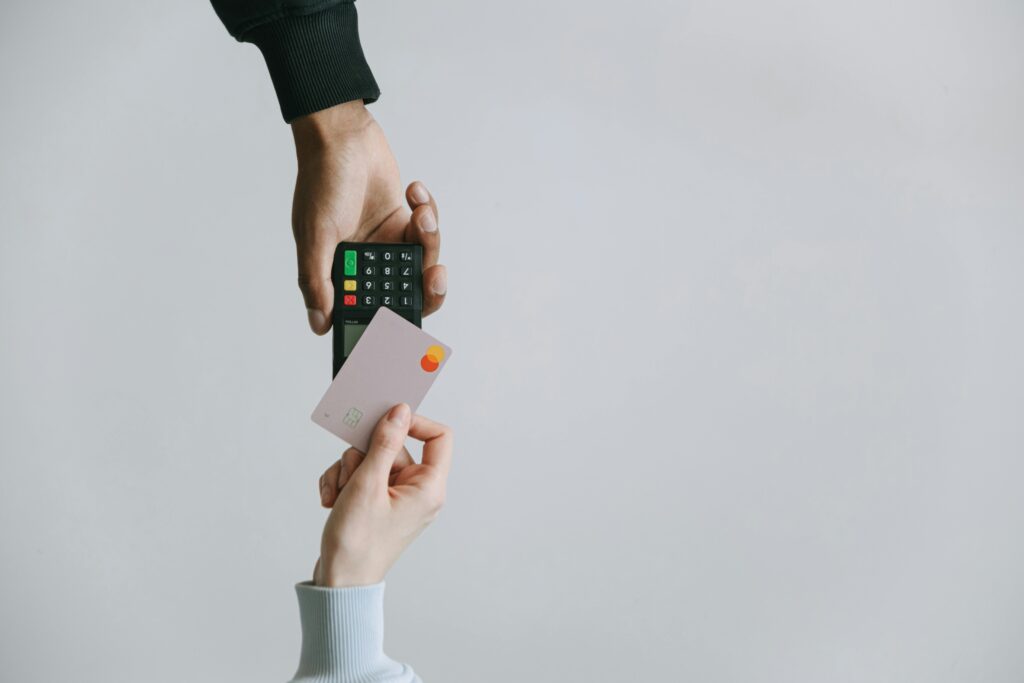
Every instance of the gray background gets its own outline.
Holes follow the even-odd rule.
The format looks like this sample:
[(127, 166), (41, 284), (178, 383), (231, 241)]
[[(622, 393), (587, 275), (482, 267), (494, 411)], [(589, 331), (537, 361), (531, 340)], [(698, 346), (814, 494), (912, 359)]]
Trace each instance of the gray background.
[[(426, 325), (456, 352), (422, 412), (455, 426), (458, 444), (447, 509), (389, 575), (386, 648), (432, 681), (1020, 681), (1024, 676), (1024, 390), (1021, 256), (1024, 245), (1024, 9), (1018, 1), (522, 2), (362, 2), (363, 43), (385, 94), (373, 110), (389, 135), (407, 180), (424, 178), (440, 200), (450, 300)], [(4, 3), (0, 25), (0, 274), (3, 352), (0, 356), (0, 680), (285, 681), (294, 669), (300, 640), (292, 584), (310, 574), (324, 514), (317, 506), (316, 479), (342, 448), (307, 417), (329, 379), (329, 341), (309, 334), (295, 278), (289, 220), (294, 154), (258, 50), (233, 43), (204, 2)]]

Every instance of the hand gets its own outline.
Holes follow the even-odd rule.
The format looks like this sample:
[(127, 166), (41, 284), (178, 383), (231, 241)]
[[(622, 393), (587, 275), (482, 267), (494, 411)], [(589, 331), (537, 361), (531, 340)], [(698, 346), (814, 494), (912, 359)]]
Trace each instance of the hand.
[[(398, 404), (378, 422), (367, 454), (351, 448), (320, 477), (321, 504), (332, 509), (323, 532), (320, 558), (314, 571), (314, 582), (319, 586), (338, 587), (369, 585), (380, 582), (408, 544), (437, 516), (444, 502), (446, 482), (451, 462), (453, 436), (450, 428), (418, 415), (412, 417), (407, 404)], [(424, 442), (421, 464), (415, 463), (403, 444), (407, 435)]]
[(299, 284), (305, 301), (310, 327), (318, 334), (325, 334), (331, 326), (334, 295), (331, 272), (336, 245), (343, 241), (411, 242), (423, 245), (423, 267), (424, 315), (429, 315), (442, 305), (447, 287), (445, 266), (437, 264), (440, 245), (437, 204), (423, 184), (415, 181), (406, 188), (404, 203), (397, 164), (381, 128), (361, 102), (349, 102), (299, 118), (291, 123), (299, 163), (293, 204), (292, 221), (298, 260)]

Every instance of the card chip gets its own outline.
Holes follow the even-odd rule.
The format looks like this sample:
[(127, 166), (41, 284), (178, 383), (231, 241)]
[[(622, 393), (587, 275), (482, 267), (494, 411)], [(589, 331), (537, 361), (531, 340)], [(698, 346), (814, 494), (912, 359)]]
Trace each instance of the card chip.
[(363, 414), (361, 411), (354, 407), (349, 409), (349, 410), (343, 419), (343, 423), (347, 426), (354, 428), (357, 426)]

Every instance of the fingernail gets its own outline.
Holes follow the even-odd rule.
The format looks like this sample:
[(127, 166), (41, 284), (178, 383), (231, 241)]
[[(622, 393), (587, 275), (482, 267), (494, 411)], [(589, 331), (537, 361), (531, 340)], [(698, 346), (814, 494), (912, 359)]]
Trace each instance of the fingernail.
[(315, 333), (322, 330), (326, 322), (326, 316), (322, 311), (315, 309), (307, 308), (308, 321), (311, 328)]
[(432, 210), (427, 210), (423, 215), (420, 221), (421, 228), (426, 232), (432, 233), (437, 230), (437, 224)]
[(388, 418), (389, 422), (401, 424), (405, 423), (408, 419), (410, 410), (408, 404), (402, 403), (395, 406), (389, 411)]
[(429, 194), (425, 187), (422, 183), (416, 183), (413, 187), (411, 193), (415, 201), (419, 204), (424, 204), (429, 202)]
[(445, 295), (447, 287), (447, 279), (446, 274), (440, 277), (432, 284), (431, 289), (432, 292), (437, 295)]

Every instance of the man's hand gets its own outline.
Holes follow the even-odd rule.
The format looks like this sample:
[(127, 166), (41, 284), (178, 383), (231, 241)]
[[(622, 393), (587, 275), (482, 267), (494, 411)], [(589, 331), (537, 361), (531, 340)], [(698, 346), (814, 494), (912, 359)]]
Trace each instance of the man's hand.
[(310, 327), (319, 335), (330, 330), (334, 298), (331, 271), (335, 248), (340, 241), (413, 242), (423, 245), (424, 315), (429, 315), (442, 305), (447, 287), (447, 275), (444, 266), (437, 264), (440, 245), (437, 204), (423, 184), (415, 181), (406, 188), (404, 202), (397, 164), (382, 130), (361, 102), (349, 102), (296, 119), (292, 124), (298, 161), (298, 170), (293, 205), (292, 221), (298, 259), (299, 285), (305, 300)]
[[(367, 455), (351, 447), (320, 479), (321, 505), (332, 508), (323, 532), (320, 558), (314, 571), (314, 582), (319, 586), (342, 587), (376, 584), (381, 581), (405, 548), (438, 514), (444, 501), (446, 481), (451, 462), (453, 439), (450, 428), (418, 415), (412, 417), (407, 404), (398, 404), (377, 423)], [(415, 463), (403, 445), (407, 436), (424, 442), (422, 463)]]

